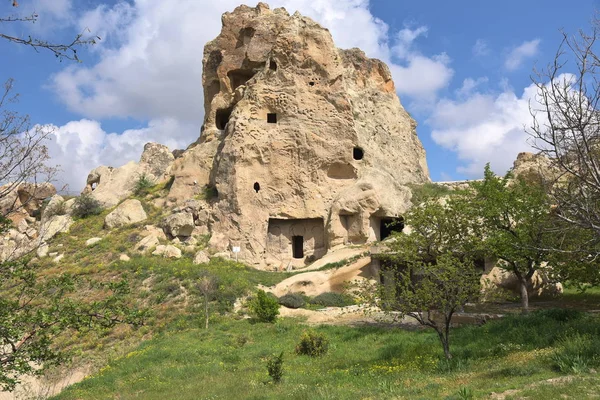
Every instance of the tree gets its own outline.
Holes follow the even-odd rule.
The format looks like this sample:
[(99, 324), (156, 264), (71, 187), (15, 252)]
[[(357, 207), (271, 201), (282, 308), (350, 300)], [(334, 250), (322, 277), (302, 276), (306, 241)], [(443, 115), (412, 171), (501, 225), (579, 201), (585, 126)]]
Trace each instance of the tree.
[[(100, 327), (111, 327), (118, 323), (142, 324), (146, 312), (135, 309), (128, 302), (128, 286), (126, 281), (108, 282), (89, 281), (70, 275), (40, 276), (34, 263), (29, 262), (28, 256), (0, 263), (0, 389), (12, 390), (24, 374), (42, 374), (44, 367), (62, 362), (66, 355), (53, 345), (59, 335), (74, 331), (85, 331)], [(11, 227), (10, 217), (24, 202), (11, 201), (11, 196), (23, 183), (32, 182), (34, 186), (50, 181), (58, 169), (48, 166), (49, 157), (46, 144), (51, 132), (36, 128), (31, 128), (28, 116), (23, 116), (7, 108), (18, 98), (12, 94), (13, 81), (8, 79), (0, 96), (0, 186), (0, 235), (4, 235)], [(63, 44), (53, 43), (31, 37), (24, 39), (0, 33), (0, 38), (36, 49), (47, 49), (61, 59), (78, 60), (76, 49), (78, 45), (91, 44), (94, 40), (84, 40), (80, 34), (71, 43)], [(0, 17), (0, 24), (24, 22), (35, 22), (37, 15), (26, 17)], [(81, 293), (89, 294), (94, 292), (93, 301)]]
[(557, 207), (557, 216), (568, 224), (563, 225), (565, 229), (581, 228), (594, 233), (590, 240), (582, 244), (581, 249), (589, 254), (600, 255), (598, 244), (600, 240), (600, 114), (598, 108), (600, 100), (600, 83), (598, 76), (600, 65), (597, 49), (597, 40), (600, 34), (600, 21), (597, 17), (593, 22), (591, 32), (580, 31), (576, 37), (563, 32), (563, 37), (553, 61), (546, 68), (536, 72), (533, 81), (537, 88), (537, 95), (530, 108), (533, 119), (529, 132), (532, 138), (532, 144), (543, 154), (549, 157), (559, 170), (559, 175), (551, 184), (551, 196)]
[(467, 212), (469, 202), (466, 193), (458, 193), (450, 197), (438, 200), (431, 200), (412, 208), (404, 217), (409, 233), (396, 233), (387, 244), (387, 250), (381, 256), (385, 261), (381, 271), (382, 283), (365, 283), (360, 291), (361, 298), (367, 303), (377, 306), (389, 314), (396, 314), (413, 318), (420, 324), (435, 330), (447, 359), (452, 357), (450, 350), (450, 328), (453, 315), (468, 302), (478, 298), (480, 291), (480, 275), (474, 267), (474, 260), (480, 257), (480, 245), (479, 228), (470, 218)]
[[(95, 44), (97, 40), (101, 39), (99, 36), (85, 37), (83, 33), (78, 34), (69, 43), (61, 43), (53, 42), (29, 36), (25, 38), (11, 35), (6, 33), (0, 32), (0, 38), (16, 44), (27, 46), (32, 48), (36, 51), (42, 50), (46, 50), (52, 53), (60, 60), (66, 59), (80, 62), (77, 52), (78, 47)], [(5, 24), (34, 23), (38, 21), (38, 14), (34, 13), (29, 15), (9, 15), (0, 17), (0, 25)], [(19, 6), (16, 0), (11, 0), (13, 9)]]
[(200, 291), (203, 297), (204, 306), (205, 322), (205, 329), (208, 329), (209, 325), (209, 301), (211, 296), (217, 291), (218, 287), (216, 280), (214, 277), (207, 275), (201, 277), (197, 285), (198, 290)]
[(496, 176), (487, 164), (485, 168), (483, 180), (471, 183), (475, 196), (470, 203), (472, 218), (480, 221), (484, 240), (484, 253), (500, 260), (499, 266), (515, 274), (519, 281), (522, 310), (527, 313), (529, 306), (528, 286), (534, 273), (541, 269), (555, 247), (557, 237), (551, 212), (551, 203), (541, 183), (527, 181), (519, 177), (514, 178), (510, 172), (504, 177)]

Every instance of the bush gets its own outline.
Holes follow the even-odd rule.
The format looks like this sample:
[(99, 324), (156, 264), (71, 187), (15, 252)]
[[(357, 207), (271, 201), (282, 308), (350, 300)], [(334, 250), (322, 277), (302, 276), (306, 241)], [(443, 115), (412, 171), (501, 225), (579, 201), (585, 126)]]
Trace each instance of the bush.
[(65, 201), (60, 201), (50, 206), (47, 206), (45, 212), (48, 216), (53, 216), (57, 215), (60, 216), (65, 215), (67, 214), (67, 210), (66, 206)]
[(275, 383), (280, 383), (283, 373), (283, 352), (281, 352), (279, 356), (272, 356), (267, 359), (267, 367), (268, 373)]
[(83, 194), (77, 198), (74, 203), (72, 212), (73, 216), (80, 218), (85, 218), (92, 215), (99, 215), (102, 211), (102, 207), (101, 203), (89, 194)]
[(307, 355), (312, 357), (316, 357), (325, 354), (328, 350), (329, 341), (325, 335), (311, 330), (308, 330), (303, 332), (299, 342), (296, 346), (295, 350), (296, 354)]
[(349, 295), (332, 292), (325, 292), (313, 298), (310, 302), (313, 304), (319, 305), (325, 307), (342, 307), (352, 305), (356, 304), (355, 303), (354, 299)]
[(306, 303), (305, 299), (301, 294), (297, 293), (289, 293), (282, 296), (278, 299), (279, 304), (289, 308), (297, 309), (303, 307)]
[(252, 316), (261, 322), (267, 322), (271, 323), (275, 322), (279, 313), (279, 306), (277, 298), (270, 296), (262, 290), (258, 290), (256, 297), (251, 300), (249, 305), (249, 309)]
[(134, 194), (137, 196), (143, 196), (147, 194), (148, 194), (150, 188), (154, 187), (154, 183), (147, 174), (143, 173), (144, 174), (139, 175), (138, 179), (135, 181), (134, 186)]

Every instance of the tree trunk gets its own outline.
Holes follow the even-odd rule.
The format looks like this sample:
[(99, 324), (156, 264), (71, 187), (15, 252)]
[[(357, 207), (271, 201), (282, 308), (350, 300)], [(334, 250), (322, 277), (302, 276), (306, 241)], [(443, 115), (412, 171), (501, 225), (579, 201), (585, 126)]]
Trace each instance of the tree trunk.
[(438, 335), (443, 347), (445, 358), (448, 360), (452, 359), (452, 356), (450, 352), (449, 343), (449, 337), (444, 335), (443, 332), (438, 331)]
[(529, 311), (529, 301), (527, 287), (527, 279), (523, 276), (519, 274), (518, 276), (519, 280), (520, 288), (520, 294), (522, 305), (522, 312), (524, 313), (528, 313)]
[(208, 304), (208, 296), (206, 293), (204, 297), (205, 309), (205, 329), (208, 329), (209, 323)]

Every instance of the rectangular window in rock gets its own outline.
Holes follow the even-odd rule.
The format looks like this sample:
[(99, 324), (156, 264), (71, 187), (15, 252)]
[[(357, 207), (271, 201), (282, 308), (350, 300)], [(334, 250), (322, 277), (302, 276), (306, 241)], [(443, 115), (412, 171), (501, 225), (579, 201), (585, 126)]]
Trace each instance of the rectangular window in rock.
[(267, 122), (270, 123), (277, 123), (277, 114), (275, 113), (268, 113), (267, 116)]

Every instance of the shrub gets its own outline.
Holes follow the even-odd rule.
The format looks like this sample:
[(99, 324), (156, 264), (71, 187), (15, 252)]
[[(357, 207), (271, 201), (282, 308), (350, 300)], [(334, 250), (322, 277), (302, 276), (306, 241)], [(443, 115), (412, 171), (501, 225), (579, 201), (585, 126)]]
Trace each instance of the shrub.
[(65, 201), (60, 201), (56, 203), (48, 206), (47, 206), (45, 211), (47, 215), (52, 216), (59, 215), (59, 216), (67, 214), (67, 210), (66, 208)]
[(313, 298), (310, 302), (313, 304), (319, 305), (325, 307), (343, 307), (345, 306), (354, 305), (355, 303), (354, 299), (349, 295), (332, 292), (325, 292)]
[(328, 350), (329, 341), (325, 335), (311, 330), (308, 330), (303, 332), (299, 342), (296, 346), (295, 350), (296, 354), (307, 355), (312, 357), (316, 357), (325, 354)]
[(252, 316), (261, 322), (268, 322), (270, 323), (275, 322), (279, 313), (279, 306), (278, 301), (276, 297), (272, 297), (268, 295), (262, 290), (258, 290), (256, 297), (251, 300), (249, 305), (249, 309)]
[(303, 307), (306, 303), (305, 299), (301, 294), (297, 293), (289, 293), (282, 296), (278, 299), (279, 304), (289, 308), (297, 309)]
[(134, 194), (137, 196), (142, 196), (148, 194), (150, 188), (154, 187), (154, 183), (153, 181), (147, 174), (143, 173), (142, 173), (137, 179), (134, 184)]
[(83, 194), (77, 198), (74, 203), (72, 212), (73, 216), (80, 218), (85, 218), (92, 215), (99, 215), (102, 211), (102, 207), (101, 203), (89, 194)]
[(272, 356), (267, 359), (267, 369), (269, 376), (273, 379), (274, 383), (279, 383), (283, 375), (283, 350), (279, 356)]

